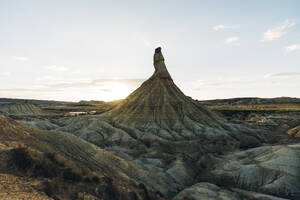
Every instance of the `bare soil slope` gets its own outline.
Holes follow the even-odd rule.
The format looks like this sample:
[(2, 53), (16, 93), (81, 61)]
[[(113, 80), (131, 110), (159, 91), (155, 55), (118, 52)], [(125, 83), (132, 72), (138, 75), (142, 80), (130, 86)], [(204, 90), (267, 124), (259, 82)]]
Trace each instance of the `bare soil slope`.
[[(15, 187), (9, 187), (11, 180), (17, 179), (15, 183), (25, 190), (27, 186), (33, 190), (33, 194), (44, 196), (46, 194), (51, 197), (61, 199), (79, 199), (83, 193), (91, 195), (98, 199), (156, 199), (143, 183), (136, 181), (144, 176), (145, 172), (132, 164), (105, 151), (96, 146), (82, 140), (70, 134), (61, 132), (49, 132), (31, 128), (22, 125), (12, 119), (0, 115), (0, 176), (5, 176), (10, 178), (6, 180), (2, 180), (2, 185), (7, 185), (6, 190), (8, 194), (15, 192)], [(30, 184), (24, 185), (24, 181), (20, 177), (25, 177), (26, 180), (33, 179)], [(34, 182), (38, 182), (36, 186)]]

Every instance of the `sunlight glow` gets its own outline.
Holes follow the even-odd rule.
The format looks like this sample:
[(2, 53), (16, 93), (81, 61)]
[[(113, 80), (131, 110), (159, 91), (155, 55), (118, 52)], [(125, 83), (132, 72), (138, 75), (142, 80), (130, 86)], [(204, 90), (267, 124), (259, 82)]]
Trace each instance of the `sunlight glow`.
[(128, 96), (133, 90), (133, 88), (131, 88), (124, 84), (116, 82), (112, 82), (107, 85), (106, 86), (106, 91), (107, 91), (105, 96), (103, 96), (102, 100), (107, 101), (115, 100), (120, 99), (122, 99)]

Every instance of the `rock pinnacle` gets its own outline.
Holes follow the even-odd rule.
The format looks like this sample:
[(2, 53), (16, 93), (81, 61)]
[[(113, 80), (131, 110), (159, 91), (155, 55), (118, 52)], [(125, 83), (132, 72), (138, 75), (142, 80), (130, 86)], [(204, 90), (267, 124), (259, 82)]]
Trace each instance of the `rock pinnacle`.
[(167, 69), (164, 60), (165, 62), (165, 60), (161, 51), (161, 47), (159, 47), (155, 49), (155, 51), (154, 55), (153, 60), (155, 71), (153, 76), (156, 77), (168, 79), (172, 79)]

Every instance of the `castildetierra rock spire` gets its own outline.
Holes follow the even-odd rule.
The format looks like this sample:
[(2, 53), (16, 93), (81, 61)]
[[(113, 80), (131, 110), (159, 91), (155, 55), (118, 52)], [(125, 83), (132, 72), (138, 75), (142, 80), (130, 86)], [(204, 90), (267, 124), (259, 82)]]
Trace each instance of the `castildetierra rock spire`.
[(155, 71), (151, 77), (147, 80), (137, 89), (132, 93), (123, 101), (113, 109), (103, 114), (103, 118), (105, 118), (112, 122), (118, 126), (123, 126), (135, 128), (137, 130), (148, 130), (146, 135), (154, 133), (158, 135), (162, 134), (166, 136), (167, 135), (162, 132), (175, 133), (171, 135), (178, 135), (178, 133), (192, 135), (206, 130), (205, 126), (209, 127), (212, 126), (217, 127), (220, 125), (218, 121), (219, 118), (212, 112), (208, 110), (191, 98), (184, 95), (184, 94), (174, 83), (166, 67), (164, 58), (160, 47), (155, 49), (154, 58), (154, 65)]

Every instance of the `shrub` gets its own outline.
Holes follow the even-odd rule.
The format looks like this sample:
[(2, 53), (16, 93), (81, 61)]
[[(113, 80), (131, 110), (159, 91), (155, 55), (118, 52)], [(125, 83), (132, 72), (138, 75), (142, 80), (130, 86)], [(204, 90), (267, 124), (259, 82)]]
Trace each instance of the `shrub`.
[(16, 167), (29, 175), (31, 175), (35, 177), (40, 177), (52, 178), (58, 175), (58, 169), (52, 158), (51, 161), (47, 155), (46, 157), (44, 153), (41, 153), (31, 150), (27, 147), (19, 147), (11, 150), (12, 156), (11, 160), (15, 165)]
[(23, 147), (19, 147), (11, 150), (12, 154), (12, 160), (18, 168), (24, 171), (26, 171), (31, 168), (34, 164), (34, 160), (32, 158), (29, 154), (27, 148)]
[(98, 176), (93, 176), (92, 179), (93, 182), (98, 183), (100, 182), (100, 180)]
[(50, 197), (54, 197), (55, 195), (55, 191), (56, 193), (57, 189), (55, 185), (56, 184), (51, 183), (47, 181), (44, 181), (43, 184), (43, 191), (46, 195)]
[(63, 177), (65, 180), (74, 181), (81, 181), (82, 179), (82, 177), (78, 174), (74, 173), (70, 168), (65, 168), (67, 169), (64, 169), (63, 173)]
[(48, 164), (50, 165), (45, 165), (48, 163), (44, 162), (40, 164), (36, 164), (34, 167), (33, 172), (34, 176), (38, 177), (39, 176), (45, 177), (47, 178), (51, 178), (56, 177), (58, 173), (56, 168), (50, 163)]

